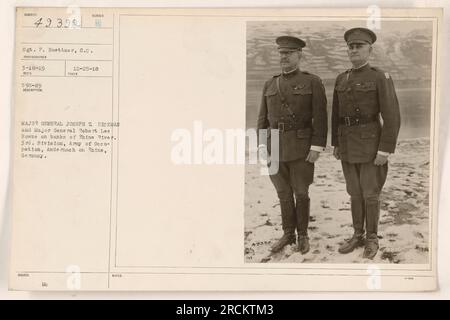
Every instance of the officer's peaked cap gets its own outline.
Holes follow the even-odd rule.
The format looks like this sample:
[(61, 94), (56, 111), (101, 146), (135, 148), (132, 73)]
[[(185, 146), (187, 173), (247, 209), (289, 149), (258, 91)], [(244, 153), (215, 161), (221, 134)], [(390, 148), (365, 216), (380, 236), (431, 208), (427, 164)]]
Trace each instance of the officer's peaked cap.
[(281, 36), (276, 39), (276, 43), (278, 44), (278, 49), (299, 50), (306, 46), (306, 43), (302, 40), (296, 37), (290, 36)]
[(359, 28), (353, 28), (346, 31), (344, 35), (344, 38), (347, 43), (347, 44), (356, 43), (366, 43), (373, 44), (376, 40), (377, 38), (375, 33), (369, 29), (365, 28), (357, 27)]

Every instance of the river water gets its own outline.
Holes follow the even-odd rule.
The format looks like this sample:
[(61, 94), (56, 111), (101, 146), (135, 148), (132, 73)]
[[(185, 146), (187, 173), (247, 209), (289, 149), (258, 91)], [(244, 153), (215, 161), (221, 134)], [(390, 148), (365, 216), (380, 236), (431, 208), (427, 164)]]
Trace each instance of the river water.
[[(411, 138), (428, 137), (430, 132), (431, 106), (431, 89), (422, 87), (417, 88), (410, 84), (405, 84), (396, 89), (398, 100), (399, 100), (401, 116), (401, 127), (399, 135), (399, 139)], [(247, 98), (246, 121), (247, 128), (255, 127), (256, 123), (257, 114), (261, 97), (261, 93), (263, 82), (256, 83), (248, 83), (247, 88)], [(331, 108), (333, 87), (326, 84), (326, 89), (328, 104), (328, 110), (329, 118), (331, 118)]]

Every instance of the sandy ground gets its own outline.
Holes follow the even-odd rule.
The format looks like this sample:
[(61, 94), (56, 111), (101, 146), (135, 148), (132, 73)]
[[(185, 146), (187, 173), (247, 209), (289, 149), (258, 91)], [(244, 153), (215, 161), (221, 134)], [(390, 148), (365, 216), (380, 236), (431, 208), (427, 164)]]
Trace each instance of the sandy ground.
[(265, 262), (310, 263), (411, 263), (419, 264), (429, 262), (429, 217), (428, 213), (429, 191), (429, 139), (410, 139), (400, 141), (395, 154), (390, 156), (388, 178), (382, 193), (379, 229), (379, 240), (380, 248), (374, 260), (362, 259), (363, 248), (359, 248), (351, 253), (345, 255), (338, 253), (337, 248), (353, 234), (349, 197), (346, 192), (345, 183), (340, 162), (334, 159), (330, 149), (323, 153), (316, 164), (314, 184), (310, 186), (311, 214), (309, 226), (310, 250), (307, 254), (303, 255), (297, 251), (295, 245), (285, 247), (281, 252), (271, 255), (270, 247), (282, 234), (280, 209), (275, 190), (268, 176), (262, 176), (259, 172), (259, 165), (247, 165), (246, 170), (245, 195), (245, 261), (257, 263)]

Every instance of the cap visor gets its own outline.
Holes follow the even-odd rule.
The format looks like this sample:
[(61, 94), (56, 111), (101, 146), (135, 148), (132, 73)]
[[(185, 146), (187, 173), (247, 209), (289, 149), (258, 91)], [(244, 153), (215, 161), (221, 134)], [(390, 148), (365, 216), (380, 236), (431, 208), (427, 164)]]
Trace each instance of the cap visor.
[(298, 51), (301, 49), (297, 48), (283, 47), (279, 47), (278, 50), (280, 52), (291, 52)]
[(350, 41), (346, 43), (348, 44), (371, 44), (367, 41), (361, 40), (350, 40)]

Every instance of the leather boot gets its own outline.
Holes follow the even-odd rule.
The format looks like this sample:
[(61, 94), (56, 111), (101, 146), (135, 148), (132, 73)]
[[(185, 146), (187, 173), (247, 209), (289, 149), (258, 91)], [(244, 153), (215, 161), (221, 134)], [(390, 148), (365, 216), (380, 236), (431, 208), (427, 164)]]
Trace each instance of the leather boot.
[(367, 239), (363, 256), (364, 258), (373, 259), (376, 255), (379, 248), (377, 232), (378, 230), (378, 226), (380, 211), (380, 202), (378, 197), (366, 198), (366, 223)]
[(303, 254), (307, 253), (310, 249), (309, 240), (307, 233), (309, 221), (310, 213), (310, 199), (307, 197), (298, 197), (296, 203), (297, 230), (298, 236), (298, 250)]
[(304, 235), (299, 235), (298, 238), (298, 251), (302, 254), (306, 254), (310, 249), (309, 240), (308, 236)]
[(356, 248), (364, 246), (365, 242), (364, 235), (354, 233), (351, 239), (347, 240), (344, 244), (339, 247), (338, 252), (342, 254), (346, 254), (351, 252)]
[(282, 226), (284, 234), (271, 248), (271, 252), (274, 253), (281, 251), (285, 246), (295, 243), (296, 239), (295, 234), (296, 220), (294, 199), (286, 200), (280, 200), (280, 204), (282, 221)]
[(361, 197), (351, 197), (351, 204), (352, 222), (355, 234), (364, 235), (365, 210), (365, 200)]
[(364, 199), (361, 197), (351, 197), (351, 207), (352, 219), (354, 231), (352, 238), (347, 241), (339, 247), (338, 252), (342, 254), (346, 254), (351, 252), (355, 249), (364, 245), (364, 222), (365, 212)]
[(378, 238), (376, 234), (371, 234), (367, 236), (367, 238), (366, 243), (363, 255), (363, 258), (371, 259), (372, 260), (376, 255), (379, 248), (378, 239)]

